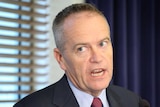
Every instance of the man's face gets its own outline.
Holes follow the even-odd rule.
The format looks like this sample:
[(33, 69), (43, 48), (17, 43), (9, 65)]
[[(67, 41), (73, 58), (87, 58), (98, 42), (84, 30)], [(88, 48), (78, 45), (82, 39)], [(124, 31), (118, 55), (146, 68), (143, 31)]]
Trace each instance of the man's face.
[(113, 63), (113, 59), (112, 46), (110, 38), (110, 30), (108, 24), (105, 19), (101, 16), (97, 14), (93, 13), (91, 14), (87, 12), (83, 12), (81, 13), (75, 14), (68, 17), (64, 22), (63, 27), (64, 39), (66, 40), (65, 45), (65, 49), (62, 54), (58, 49), (55, 49), (55, 56), (59, 63), (61, 67), (65, 72), (67, 76), (70, 80), (77, 88), (90, 94), (94, 96), (95, 96), (99, 95), (101, 91), (107, 87), (108, 87), (110, 81), (112, 77)]

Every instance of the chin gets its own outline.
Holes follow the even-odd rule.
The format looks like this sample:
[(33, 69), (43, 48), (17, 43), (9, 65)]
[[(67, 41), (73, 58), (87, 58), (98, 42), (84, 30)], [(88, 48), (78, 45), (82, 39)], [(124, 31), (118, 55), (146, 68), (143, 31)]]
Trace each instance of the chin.
[(109, 84), (108, 83), (104, 85), (98, 84), (97, 87), (96, 85), (94, 89), (97, 90), (102, 91), (102, 90), (107, 88)]

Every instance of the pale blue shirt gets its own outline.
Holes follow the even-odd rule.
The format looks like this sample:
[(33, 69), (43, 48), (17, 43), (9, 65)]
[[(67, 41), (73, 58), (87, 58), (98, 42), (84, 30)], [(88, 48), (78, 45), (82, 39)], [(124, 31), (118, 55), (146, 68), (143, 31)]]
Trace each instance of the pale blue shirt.
[[(77, 100), (80, 107), (91, 107), (92, 102), (94, 97), (91, 95), (87, 93), (76, 88), (68, 78), (69, 85), (71, 88)], [(102, 91), (98, 97), (99, 98), (100, 98), (103, 104), (103, 107), (109, 107), (109, 105), (108, 101), (106, 97), (106, 90), (105, 89), (103, 90)]]

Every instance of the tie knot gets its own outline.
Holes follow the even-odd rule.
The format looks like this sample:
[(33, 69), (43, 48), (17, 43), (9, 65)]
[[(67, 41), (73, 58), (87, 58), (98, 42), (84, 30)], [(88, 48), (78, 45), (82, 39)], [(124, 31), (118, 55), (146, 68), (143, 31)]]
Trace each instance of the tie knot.
[(94, 98), (92, 103), (91, 107), (102, 107), (102, 103), (100, 99), (98, 98)]

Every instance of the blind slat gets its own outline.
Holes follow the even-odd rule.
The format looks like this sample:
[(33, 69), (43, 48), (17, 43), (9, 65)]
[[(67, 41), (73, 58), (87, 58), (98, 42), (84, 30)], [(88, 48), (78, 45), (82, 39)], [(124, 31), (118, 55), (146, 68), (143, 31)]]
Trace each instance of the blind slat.
[(9, 100), (0, 100), (0, 103), (6, 103), (9, 102), (7, 103), (12, 102), (16, 102), (20, 100), (11, 100), (7, 99)]
[(0, 39), (4, 39), (11, 40), (23, 41), (35, 43), (40, 43), (38, 42), (43, 43), (44, 43), (48, 41), (48, 39), (44, 39), (32, 38), (21, 37), (17, 36), (19, 37), (14, 36), (10, 36), (0, 35)]
[(30, 20), (14, 19), (12, 18), (5, 18), (7, 17), (3, 18), (5, 17), (0, 17), (0, 20), (4, 21), (13, 22), (21, 24), (28, 24), (33, 26), (34, 25), (38, 25), (43, 26), (47, 25), (47, 22), (43, 22)]
[(48, 32), (46, 31), (41, 31), (32, 29), (28, 29), (18, 28), (8, 27), (0, 26), (1, 31), (2, 30), (6, 30), (19, 32), (23, 33), (36, 34), (46, 34)]
[(13, 67), (26, 68), (34, 69), (35, 68), (45, 68), (49, 65), (45, 65), (31, 64), (16, 64), (4, 63), (0, 63), (0, 66), (7, 67)]
[(20, 72), (16, 73), (12, 73), (0, 72), (0, 76), (1, 75), (5, 76), (3, 75), (13, 76), (24, 76), (29, 77), (42, 76), (46, 76), (48, 74), (46, 73), (24, 73)]
[(35, 51), (47, 51), (48, 49), (49, 48), (44, 48), (32, 47), (20, 46), (6, 45), (0, 45), (0, 48), (4, 48), (7, 49), (5, 48), (11, 49), (22, 50)]
[(43, 84), (47, 84), (47, 82), (37, 82), (34, 81), (30, 82), (0, 82), (1, 86), (2, 84), (9, 85), (17, 85), (15, 84), (20, 85), (26, 85), (33, 86), (37, 84), (42, 85)]
[(0, 91), (0, 93), (5, 94), (12, 94), (16, 93), (21, 94), (28, 94), (33, 92), (35, 90), (31, 91)]
[(33, 60), (40, 59), (45, 59), (49, 56), (45, 55), (40, 55), (42, 56), (38, 55), (21, 55), (17, 54), (19, 55), (15, 54), (0, 54), (0, 57), (6, 58), (4, 57), (8, 58), (12, 58), (25, 59), (35, 59)]
[(29, 16), (36, 17), (44, 17), (48, 16), (48, 14), (44, 14), (35, 12), (30, 11), (32, 12), (29, 11), (17, 10), (6, 8), (0, 7), (0, 11), (8, 12), (11, 13), (15, 13), (16, 14)]
[(42, 5), (32, 2), (33, 3), (27, 2), (18, 1), (8, 0), (0, 0), (2, 2), (6, 3), (13, 4), (21, 6), (26, 6), (32, 8), (39, 8), (44, 9), (48, 7), (48, 5)]

